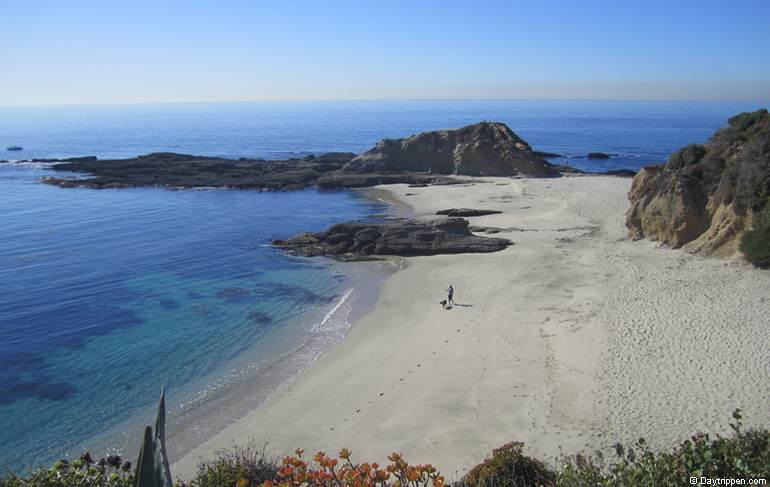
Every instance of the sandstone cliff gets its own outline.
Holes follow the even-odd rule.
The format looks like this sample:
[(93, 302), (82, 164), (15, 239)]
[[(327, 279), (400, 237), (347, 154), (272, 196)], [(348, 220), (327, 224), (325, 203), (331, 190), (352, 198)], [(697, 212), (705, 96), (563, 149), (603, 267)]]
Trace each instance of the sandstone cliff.
[(540, 177), (558, 175), (556, 168), (534, 153), (531, 147), (505, 124), (497, 122), (483, 122), (456, 129), (420, 133), (404, 139), (383, 139), (372, 149), (354, 158), (345, 168), (345, 170), (366, 172), (401, 171), (427, 171), (440, 174), (453, 174), (477, 176), (507, 176), (520, 175)]
[(634, 178), (629, 197), (631, 205), (626, 215), (630, 238), (634, 239), (647, 238), (660, 241), (675, 248), (683, 246), (689, 250), (709, 254), (726, 255), (735, 253), (741, 232), (750, 226), (752, 215), (766, 205), (770, 196), (770, 116), (766, 109), (750, 113), (743, 113), (729, 119), (727, 126), (719, 130), (705, 145), (693, 144), (681, 149), (670, 157), (666, 164), (643, 168)]

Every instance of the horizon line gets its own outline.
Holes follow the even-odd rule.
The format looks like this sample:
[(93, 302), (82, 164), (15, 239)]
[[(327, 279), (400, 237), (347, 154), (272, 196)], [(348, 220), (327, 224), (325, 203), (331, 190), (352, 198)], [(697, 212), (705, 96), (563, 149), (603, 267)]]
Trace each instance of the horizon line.
[(495, 97), (485, 98), (367, 98), (335, 99), (263, 99), (241, 100), (209, 100), (187, 101), (150, 101), (63, 103), (41, 104), (22, 104), (0, 105), (0, 109), (11, 108), (48, 108), (73, 107), (124, 106), (159, 105), (229, 104), (254, 103), (350, 103), (375, 102), (379, 103), (398, 102), (500, 102), (513, 101), (550, 102), (606, 102), (689, 103), (766, 103), (770, 104), (770, 100), (692, 99), (672, 99), (664, 98), (660, 99), (612, 98), (519, 98)]

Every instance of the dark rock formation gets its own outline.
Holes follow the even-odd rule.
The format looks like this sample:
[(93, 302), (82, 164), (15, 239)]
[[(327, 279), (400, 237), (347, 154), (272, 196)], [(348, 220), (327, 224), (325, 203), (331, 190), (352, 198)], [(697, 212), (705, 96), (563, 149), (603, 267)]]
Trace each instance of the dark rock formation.
[(346, 166), (347, 170), (365, 172), (400, 171), (428, 171), (432, 173), (480, 176), (508, 176), (521, 175), (539, 177), (559, 175), (553, 166), (542, 158), (535, 155), (531, 147), (503, 123), (483, 122), (456, 129), (420, 133), (404, 139), (383, 139), (372, 149), (356, 157)]
[(42, 182), (65, 187), (114, 188), (148, 186), (161, 186), (181, 188), (210, 187), (268, 190), (295, 190), (313, 186), (322, 189), (332, 189), (364, 187), (382, 184), (405, 183), (415, 187), (436, 184), (456, 184), (458, 180), (443, 175), (510, 176), (556, 176), (563, 173), (585, 173), (575, 168), (550, 164), (503, 123), (484, 122), (458, 129), (421, 133), (406, 139), (383, 140), (374, 148), (358, 156), (352, 153), (333, 153), (279, 161), (241, 158), (237, 160), (171, 153), (154, 153), (129, 159), (99, 160), (93, 156), (64, 159), (36, 159), (35, 162), (57, 162), (51, 168), (58, 171), (88, 173), (91, 177), (79, 178), (47, 177)]
[(565, 156), (561, 154), (542, 151), (537, 151), (536, 150), (532, 151), (532, 153), (535, 157), (546, 158), (565, 158)]
[(343, 260), (363, 260), (385, 255), (408, 256), (465, 253), (480, 253), (500, 251), (513, 243), (508, 240), (500, 238), (487, 238), (473, 235), (469, 229), (467, 220), (460, 218), (447, 218), (430, 221), (402, 220), (387, 221), (382, 223), (358, 223), (354, 222), (337, 224), (320, 233), (306, 233), (287, 240), (277, 240), (272, 243), (276, 246), (303, 256), (328, 256)]
[(673, 247), (687, 246), (689, 250), (707, 253), (730, 254), (736, 252), (738, 236), (750, 224), (752, 215), (766, 205), (770, 196), (770, 115), (763, 109), (752, 113), (743, 113), (729, 119), (728, 126), (720, 130), (704, 145), (694, 144), (683, 148), (671, 156), (666, 164), (643, 168), (635, 177), (629, 195), (631, 206), (626, 214), (630, 238), (649, 238), (663, 242)]
[(589, 159), (609, 159), (611, 155), (601, 152), (592, 152), (588, 154), (587, 154), (586, 158)]
[(292, 190), (315, 186), (321, 189), (352, 188), (394, 183), (426, 184), (453, 184), (459, 181), (435, 175), (414, 172), (386, 173), (379, 174), (350, 172), (340, 170), (354, 157), (353, 153), (332, 153), (282, 161), (269, 161), (254, 159), (241, 159), (237, 160), (169, 153), (155, 153), (135, 158), (118, 160), (98, 160), (94, 158), (74, 158), (53, 166), (53, 170), (62, 171), (90, 173), (93, 177), (79, 179), (65, 178), (45, 178), (43, 182), (64, 187), (115, 188), (149, 186), (162, 186), (182, 188), (207, 187), (223, 187), (245, 189), (276, 190)]
[(638, 172), (628, 169), (617, 169), (615, 170), (609, 170), (599, 174), (621, 177), (634, 177)]
[(453, 217), (471, 217), (502, 213), (501, 211), (493, 210), (474, 209), (462, 208), (455, 208), (451, 209), (441, 210), (436, 212), (437, 215), (443, 215)]

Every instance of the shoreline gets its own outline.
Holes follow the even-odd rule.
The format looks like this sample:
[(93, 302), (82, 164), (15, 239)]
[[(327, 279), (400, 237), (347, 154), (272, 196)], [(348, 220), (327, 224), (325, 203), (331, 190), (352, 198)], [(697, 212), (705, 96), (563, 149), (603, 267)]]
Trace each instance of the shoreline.
[[(555, 463), (562, 453), (609, 451), (614, 443), (645, 437), (653, 447), (667, 447), (698, 431), (725, 432), (732, 408), (742, 407), (748, 424), (762, 424), (762, 405), (770, 394), (762, 366), (770, 356), (759, 344), (767, 333), (759, 299), (770, 292), (768, 276), (735, 260), (721, 261), (664, 249), (648, 241), (627, 242), (623, 220), (629, 181), (609, 176), (580, 176), (546, 179), (477, 178), (472, 183), (414, 188), (403, 185), (376, 186), (374, 196), (408, 205), (418, 219), (450, 207), (501, 209), (502, 214), (470, 218), (473, 225), (500, 227), (515, 244), (502, 252), (407, 258), (402, 270), (386, 278), (374, 307), (354, 323), (346, 337), (291, 381), (277, 388), (261, 405), (172, 464), (173, 475), (189, 479), (199, 462), (212, 460), (216, 451), (253, 441), (277, 455), (299, 448), (332, 452), (351, 447), (356, 461), (383, 461), (391, 451), (401, 451), (410, 462), (435, 463), (449, 479), (456, 479), (495, 448), (509, 441), (525, 441), (527, 453)], [(460, 306), (445, 312), (437, 303), (449, 281), (455, 285)], [(680, 360), (681, 351), (695, 347), (714, 362), (710, 365)], [(739, 298), (726, 304), (713, 300), (715, 289), (741, 288)], [(721, 319), (731, 316), (742, 325), (741, 333), (732, 333)], [(703, 342), (681, 342), (699, 329), (705, 337)], [(657, 282), (656, 287), (639, 286), (646, 279)], [(746, 351), (741, 360), (733, 358), (736, 350)], [(658, 300), (668, 304), (650, 313)], [(690, 404), (688, 397), (700, 398), (699, 404)], [(681, 292), (692, 296), (683, 303)], [(743, 370), (742, 381), (733, 380)]]

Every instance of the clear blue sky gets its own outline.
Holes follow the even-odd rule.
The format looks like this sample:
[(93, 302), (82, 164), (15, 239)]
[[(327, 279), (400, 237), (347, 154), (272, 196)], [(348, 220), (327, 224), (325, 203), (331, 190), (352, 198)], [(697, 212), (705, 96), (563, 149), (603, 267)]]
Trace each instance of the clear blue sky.
[(463, 0), (392, 0), (110, 1), (24, 1), (0, 0), (3, 22), (0, 37), (0, 105), (257, 100), (535, 98), (598, 99), (770, 100), (770, 0), (573, 0)]

